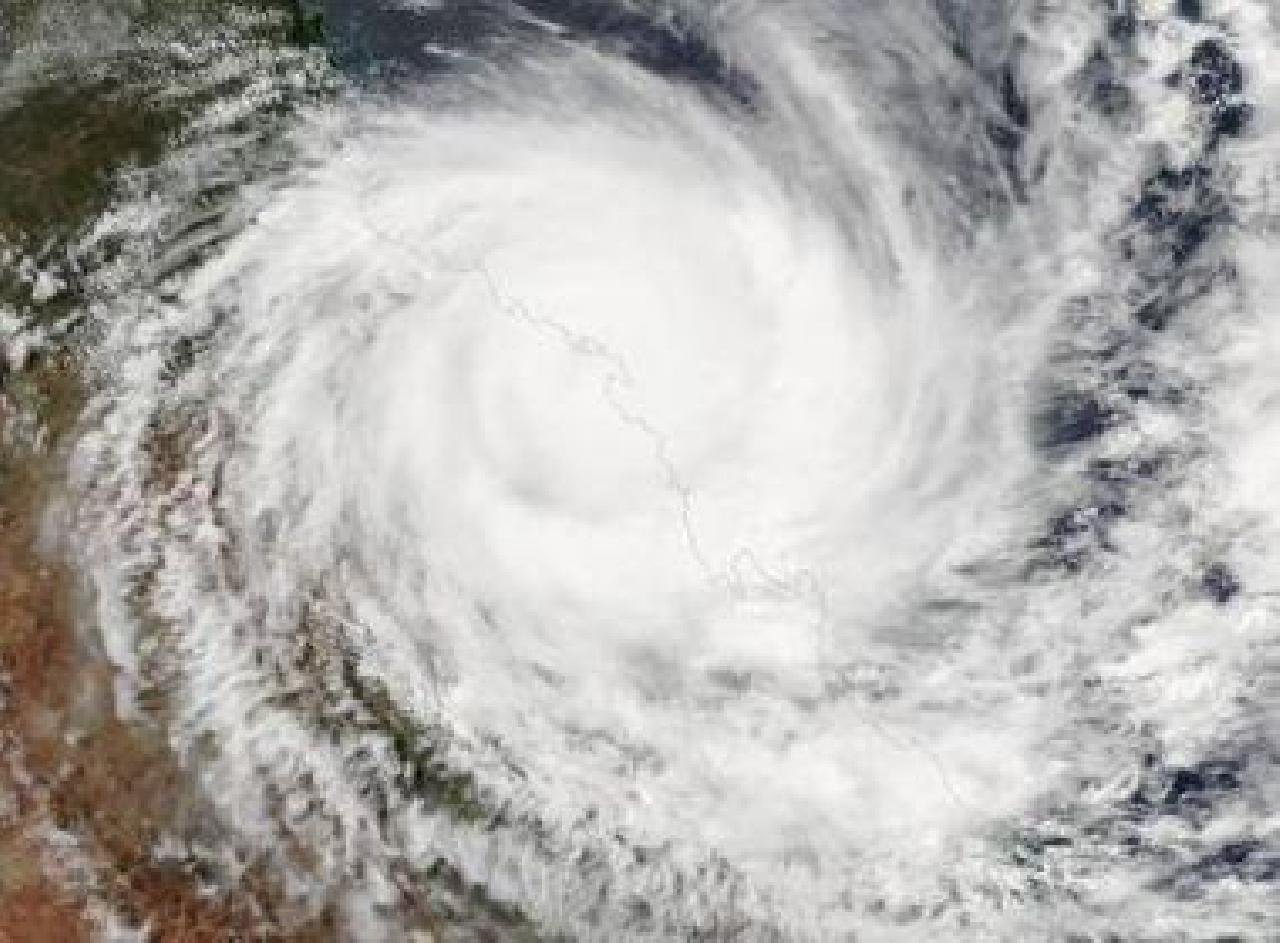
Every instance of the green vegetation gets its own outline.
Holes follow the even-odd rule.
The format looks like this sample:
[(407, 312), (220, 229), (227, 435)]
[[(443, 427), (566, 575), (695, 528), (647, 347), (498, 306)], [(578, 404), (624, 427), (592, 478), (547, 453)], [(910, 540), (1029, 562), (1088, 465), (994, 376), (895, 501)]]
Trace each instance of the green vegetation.
[(0, 113), (0, 141), (8, 142), (0, 153), (0, 232), (12, 239), (24, 236), (44, 240), (69, 236), (106, 207), (114, 172), (126, 164), (149, 164), (158, 158), (167, 137), (174, 129), (177, 116), (150, 107), (135, 93), (107, 81), (81, 86), (59, 81), (32, 90), (16, 105)]

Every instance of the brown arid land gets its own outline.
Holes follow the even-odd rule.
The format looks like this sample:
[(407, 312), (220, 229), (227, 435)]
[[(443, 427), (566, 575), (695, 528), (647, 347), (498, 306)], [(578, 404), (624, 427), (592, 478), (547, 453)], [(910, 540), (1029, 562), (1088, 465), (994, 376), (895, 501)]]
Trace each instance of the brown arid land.
[[(131, 928), (152, 941), (331, 940), (336, 932), (327, 917), (283, 918), (276, 889), (250, 866), (234, 887), (213, 879), (185, 849), (210, 836), (212, 818), (157, 726), (123, 721), (113, 706), (113, 668), (97, 647), (75, 575), (47, 540), (46, 509), (59, 492), (67, 441), (74, 432), (85, 397), (75, 335), (30, 351), (0, 350), (0, 943), (72, 943)], [(130, 31), (160, 18), (196, 25), (221, 22), (229, 4), (214, 2), (143, 3), (13, 0), (0, 7), (0, 70), (22, 74), (0, 96), (0, 311), (37, 326), (64, 320), (83, 302), (73, 273), (54, 298), (39, 297), (12, 262), (23, 257), (49, 265), (107, 204), (118, 170), (154, 161), (183, 115), (181, 107), (158, 108), (127, 80)], [(119, 23), (123, 45), (108, 51), (69, 48), (67, 26), (77, 24)], [(303, 14), (292, 3), (274, 16), (280, 42), (294, 41)], [(29, 65), (42, 49), (50, 49), (48, 71)]]

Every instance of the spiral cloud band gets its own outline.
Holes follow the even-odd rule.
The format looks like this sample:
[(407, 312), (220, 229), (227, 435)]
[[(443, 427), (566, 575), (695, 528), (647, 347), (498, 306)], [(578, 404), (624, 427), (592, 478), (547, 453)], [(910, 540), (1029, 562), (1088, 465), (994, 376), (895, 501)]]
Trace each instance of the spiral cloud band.
[[(1223, 345), (1192, 327), (1144, 335), (1129, 312), (1175, 283), (1133, 210), (1154, 153), (1213, 168), (1228, 144), (1187, 148), (1206, 101), (1163, 76), (1210, 28), (1154, 9), (1122, 41), (1099, 13), (1061, 5), (977, 4), (971, 18), (922, 1), (894, 14), (863, 4), (795, 4), (704, 16), (666, 9), (728, 62), (693, 78), (556, 22), (552, 4), (529, 4), (506, 62), (479, 40), (407, 93), (353, 93), (294, 129), (287, 169), (249, 187), (208, 255), (104, 316), (104, 388), (77, 453), (78, 526), (125, 693), (164, 689), (172, 734), (238, 837), (294, 876), (301, 897), (340, 895), (353, 937), (396, 938), (389, 900), (441, 866), (544, 929), (588, 938), (825, 939), (856, 932), (919, 939), (924, 920), (976, 938), (1032, 939), (1034, 927), (1103, 928), (1161, 913), (1169, 855), (1197, 860), (1181, 812), (1126, 807), (1198, 770), (1205, 819), (1225, 835), (1239, 819), (1209, 802), (1216, 751), (1262, 716), (1245, 694), (1228, 706), (1242, 652), (1269, 636), (1265, 623), (1226, 613), (1228, 571), (1204, 567), (1219, 532), (1208, 502), (1191, 547), (1180, 534), (1208, 467), (1188, 455), (1211, 447), (1213, 397), (1151, 395), (1152, 375), (1202, 388)], [(1096, 101), (1099, 49), (1122, 60), (1127, 118)], [(1021, 35), (1022, 93), (1004, 60), (1017, 43), (982, 39), (980, 7)], [(1176, 915), (1183, 926), (1218, 926), (1220, 882)], [(1178, 297), (1208, 309), (1218, 296), (1177, 276)], [(105, 224), (156, 229), (145, 202)], [(1245, 880), (1237, 893), (1264, 907), (1266, 890)], [(1119, 862), (1136, 840), (1156, 850)]]

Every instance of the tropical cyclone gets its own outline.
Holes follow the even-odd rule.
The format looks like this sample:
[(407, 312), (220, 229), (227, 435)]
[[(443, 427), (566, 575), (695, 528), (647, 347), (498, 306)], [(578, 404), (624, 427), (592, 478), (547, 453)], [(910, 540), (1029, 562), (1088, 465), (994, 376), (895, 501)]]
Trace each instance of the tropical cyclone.
[[(342, 896), (354, 936), (394, 934), (386, 895), (442, 863), (548, 931), (605, 939), (684, 936), (809, 939), (922, 931), (925, 922), (977, 938), (1027, 938), (1031, 927), (1141, 929), (1211, 850), (1190, 836), (1192, 818), (1234, 835), (1249, 777), (1212, 730), (1254, 731), (1266, 704), (1210, 698), (1272, 634), (1264, 609), (1242, 618), (1237, 577), (1215, 554), (1228, 501), (1206, 490), (1226, 389), (1207, 395), (1223, 345), (1191, 317), (1230, 304), (1207, 259), (1230, 253), (1224, 156), (1247, 127), (1229, 23), (1167, 12), (982, 3), (970, 14), (920, 2), (911, 17), (856, 4), (801, 3), (644, 21), (706, 44), (703, 73), (672, 69), (648, 46), (538, 3), (510, 25), (515, 61), (494, 61), (490, 35), (390, 96), (359, 91), (297, 126), (289, 170), (245, 195), (246, 217), (215, 251), (104, 327), (102, 362), (115, 366), (79, 450), (80, 531), (108, 633), (137, 686), (165, 689), (175, 730), (233, 829), (321, 898)], [(1173, 926), (1239, 928), (1206, 878), (1204, 904), (1180, 903)], [(183, 443), (178, 468), (155, 473), (158, 432)], [(1266, 889), (1239, 874), (1239, 898), (1262, 908)], [(311, 850), (308, 866), (279, 850), (281, 835)], [(1150, 323), (1154, 304), (1186, 327)]]

